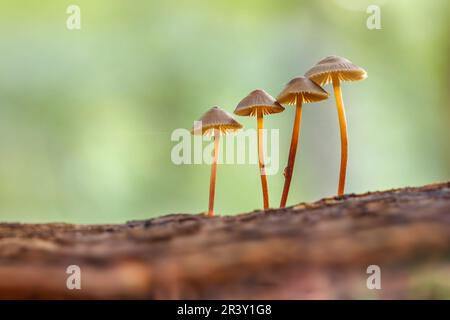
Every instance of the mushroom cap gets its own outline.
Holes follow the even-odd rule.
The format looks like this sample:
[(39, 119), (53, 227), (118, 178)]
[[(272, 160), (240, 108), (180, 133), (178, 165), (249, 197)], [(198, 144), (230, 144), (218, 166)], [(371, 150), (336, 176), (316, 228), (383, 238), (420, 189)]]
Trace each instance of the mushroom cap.
[(349, 61), (348, 59), (337, 56), (329, 56), (321, 60), (308, 71), (304, 75), (321, 85), (324, 85), (331, 82), (333, 76), (337, 76), (340, 81), (355, 81), (362, 80), (367, 78), (367, 74), (365, 70)]
[(238, 130), (244, 127), (234, 119), (233, 115), (228, 112), (217, 106), (214, 106), (206, 112), (201, 117), (191, 130), (191, 134), (195, 134), (208, 135), (212, 133), (214, 129), (219, 130), (221, 134), (225, 134), (229, 132)]
[(305, 77), (301, 76), (295, 78), (288, 82), (282, 92), (278, 95), (277, 100), (279, 103), (286, 104), (296, 104), (297, 99), (302, 99), (302, 102), (306, 103), (319, 101), (324, 100), (328, 98), (328, 93), (320, 86), (311, 80)]
[(235, 110), (234, 113), (240, 116), (253, 116), (257, 115), (257, 110), (261, 111), (264, 115), (268, 114), (277, 113), (284, 111), (284, 107), (279, 104), (273, 97), (263, 90), (258, 89), (253, 91), (243, 99), (240, 101)]

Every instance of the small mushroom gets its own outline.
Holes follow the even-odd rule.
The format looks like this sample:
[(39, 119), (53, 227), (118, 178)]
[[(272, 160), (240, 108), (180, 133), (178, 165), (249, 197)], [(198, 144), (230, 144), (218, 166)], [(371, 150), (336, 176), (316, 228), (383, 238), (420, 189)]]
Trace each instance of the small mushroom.
[(215, 188), (216, 172), (219, 148), (219, 143), (220, 135), (223, 134), (241, 129), (242, 125), (236, 121), (230, 113), (216, 106), (205, 112), (192, 129), (190, 133), (205, 135), (213, 135), (214, 139), (214, 145), (213, 160), (211, 166), (210, 188), (209, 195), (209, 203), (208, 216), (214, 216), (214, 206)]
[(285, 110), (273, 97), (263, 90), (257, 90), (253, 91), (241, 101), (240, 101), (235, 110), (234, 113), (240, 116), (257, 116), (258, 140), (258, 155), (262, 189), (264, 210), (269, 208), (269, 198), (266, 174), (264, 160), (264, 152), (263, 148), (264, 144), (263, 138), (264, 120), (264, 115), (281, 112)]
[(296, 104), (296, 110), (291, 142), (288, 161), (288, 164), (284, 172), (285, 180), (282, 196), (280, 203), (280, 207), (285, 207), (287, 200), (292, 177), (296, 154), (300, 130), (301, 121), (302, 105), (304, 103), (315, 102), (323, 100), (328, 98), (328, 93), (316, 83), (305, 77), (296, 77), (289, 82), (278, 96), (277, 101), (282, 104)]
[(320, 61), (307, 72), (306, 72), (305, 76), (317, 83), (323, 85), (332, 82), (334, 91), (340, 127), (341, 147), (341, 155), (340, 172), (338, 188), (338, 196), (342, 196), (344, 193), (348, 155), (348, 142), (347, 123), (340, 85), (340, 81), (355, 81), (367, 78), (367, 74), (365, 70), (357, 66), (350, 61), (344, 58), (336, 56), (328, 56)]

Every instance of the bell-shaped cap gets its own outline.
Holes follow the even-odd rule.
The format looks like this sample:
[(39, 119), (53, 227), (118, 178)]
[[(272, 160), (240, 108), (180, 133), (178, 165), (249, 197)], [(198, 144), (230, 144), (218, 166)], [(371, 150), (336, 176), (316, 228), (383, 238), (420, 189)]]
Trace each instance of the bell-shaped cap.
[(240, 101), (235, 110), (234, 113), (241, 116), (256, 116), (258, 111), (265, 115), (267, 114), (278, 113), (284, 111), (284, 107), (281, 106), (273, 97), (263, 90), (258, 89), (253, 91), (243, 99)]
[(311, 69), (305, 73), (305, 76), (311, 79), (320, 85), (324, 85), (331, 82), (333, 77), (337, 77), (341, 81), (356, 81), (365, 79), (367, 75), (366, 71), (360, 67), (354, 64), (350, 61), (344, 58), (337, 56), (328, 56), (320, 61), (315, 65)]
[(204, 113), (200, 119), (196, 122), (190, 132), (195, 135), (205, 135), (212, 134), (215, 129), (219, 130), (220, 133), (225, 134), (229, 132), (238, 130), (244, 127), (234, 119), (233, 115), (219, 107), (215, 106)]
[(314, 82), (307, 78), (301, 76), (293, 79), (289, 82), (278, 96), (277, 99), (278, 102), (284, 104), (296, 104), (297, 99), (301, 99), (302, 103), (306, 103), (319, 101), (324, 100), (328, 98), (328, 93), (320, 86)]

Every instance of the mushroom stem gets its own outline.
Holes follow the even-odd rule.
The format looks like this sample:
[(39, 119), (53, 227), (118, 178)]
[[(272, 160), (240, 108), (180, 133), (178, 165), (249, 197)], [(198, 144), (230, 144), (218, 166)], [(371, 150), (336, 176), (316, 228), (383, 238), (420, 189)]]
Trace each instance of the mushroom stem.
[(348, 137), (346, 117), (345, 112), (343, 100), (341, 91), (339, 78), (333, 76), (332, 80), (335, 97), (338, 115), (340, 128), (341, 146), (341, 153), (340, 172), (338, 190), (338, 196), (342, 196), (344, 193), (348, 155)]
[(219, 148), (219, 140), (220, 136), (219, 131), (220, 130), (214, 129), (214, 151), (213, 160), (211, 166), (210, 186), (209, 201), (209, 205), (208, 216), (214, 216), (214, 207), (215, 189), (216, 173)]
[(297, 96), (296, 103), (296, 110), (294, 124), (292, 134), (290, 149), (289, 153), (288, 164), (286, 168), (284, 173), (285, 177), (285, 181), (281, 200), (280, 205), (282, 208), (286, 206), (291, 180), (292, 177), (295, 160), (300, 131), (301, 118), (302, 110), (302, 100), (300, 96)]
[(264, 155), (263, 151), (264, 145), (263, 136), (264, 122), (263, 115), (262, 111), (258, 110), (257, 113), (257, 122), (258, 136), (257, 134), (258, 140), (258, 150), (259, 164), (261, 179), (263, 198), (264, 209), (269, 209), (269, 200), (268, 191), (267, 180), (264, 161)]

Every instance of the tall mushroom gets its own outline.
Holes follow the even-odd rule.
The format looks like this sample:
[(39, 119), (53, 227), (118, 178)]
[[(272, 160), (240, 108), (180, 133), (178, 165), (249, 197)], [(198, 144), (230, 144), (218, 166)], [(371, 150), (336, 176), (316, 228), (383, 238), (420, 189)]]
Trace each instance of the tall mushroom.
[(234, 113), (241, 116), (256, 116), (257, 118), (258, 155), (262, 189), (264, 210), (269, 208), (269, 198), (266, 174), (264, 160), (264, 152), (263, 148), (264, 144), (263, 138), (264, 120), (264, 115), (281, 112), (285, 110), (273, 97), (263, 90), (258, 89), (251, 92), (250, 94), (240, 101), (235, 110)]
[(241, 129), (242, 125), (236, 121), (230, 113), (224, 110), (219, 107), (215, 106), (202, 115), (202, 116), (194, 126), (191, 131), (193, 134), (208, 135), (213, 135), (214, 139), (214, 145), (213, 160), (211, 166), (211, 170), (209, 198), (209, 203), (208, 216), (214, 216), (214, 206), (215, 188), (216, 172), (219, 148), (219, 143), (220, 135), (223, 134)]
[(344, 58), (336, 56), (328, 56), (320, 61), (307, 72), (306, 72), (305, 76), (317, 83), (323, 85), (332, 82), (334, 91), (340, 127), (341, 147), (341, 155), (340, 172), (338, 188), (338, 196), (342, 196), (344, 193), (348, 155), (348, 142), (347, 123), (340, 85), (340, 81), (354, 81), (366, 79), (367, 75), (365, 70), (357, 66), (350, 61)]
[(292, 177), (296, 154), (300, 130), (301, 121), (302, 105), (304, 103), (315, 102), (323, 100), (328, 98), (328, 93), (316, 83), (304, 77), (296, 77), (289, 82), (278, 96), (277, 101), (282, 104), (296, 104), (296, 111), (289, 154), (288, 163), (284, 173), (285, 177), (285, 181), (281, 200), (280, 207), (285, 207), (287, 200)]

